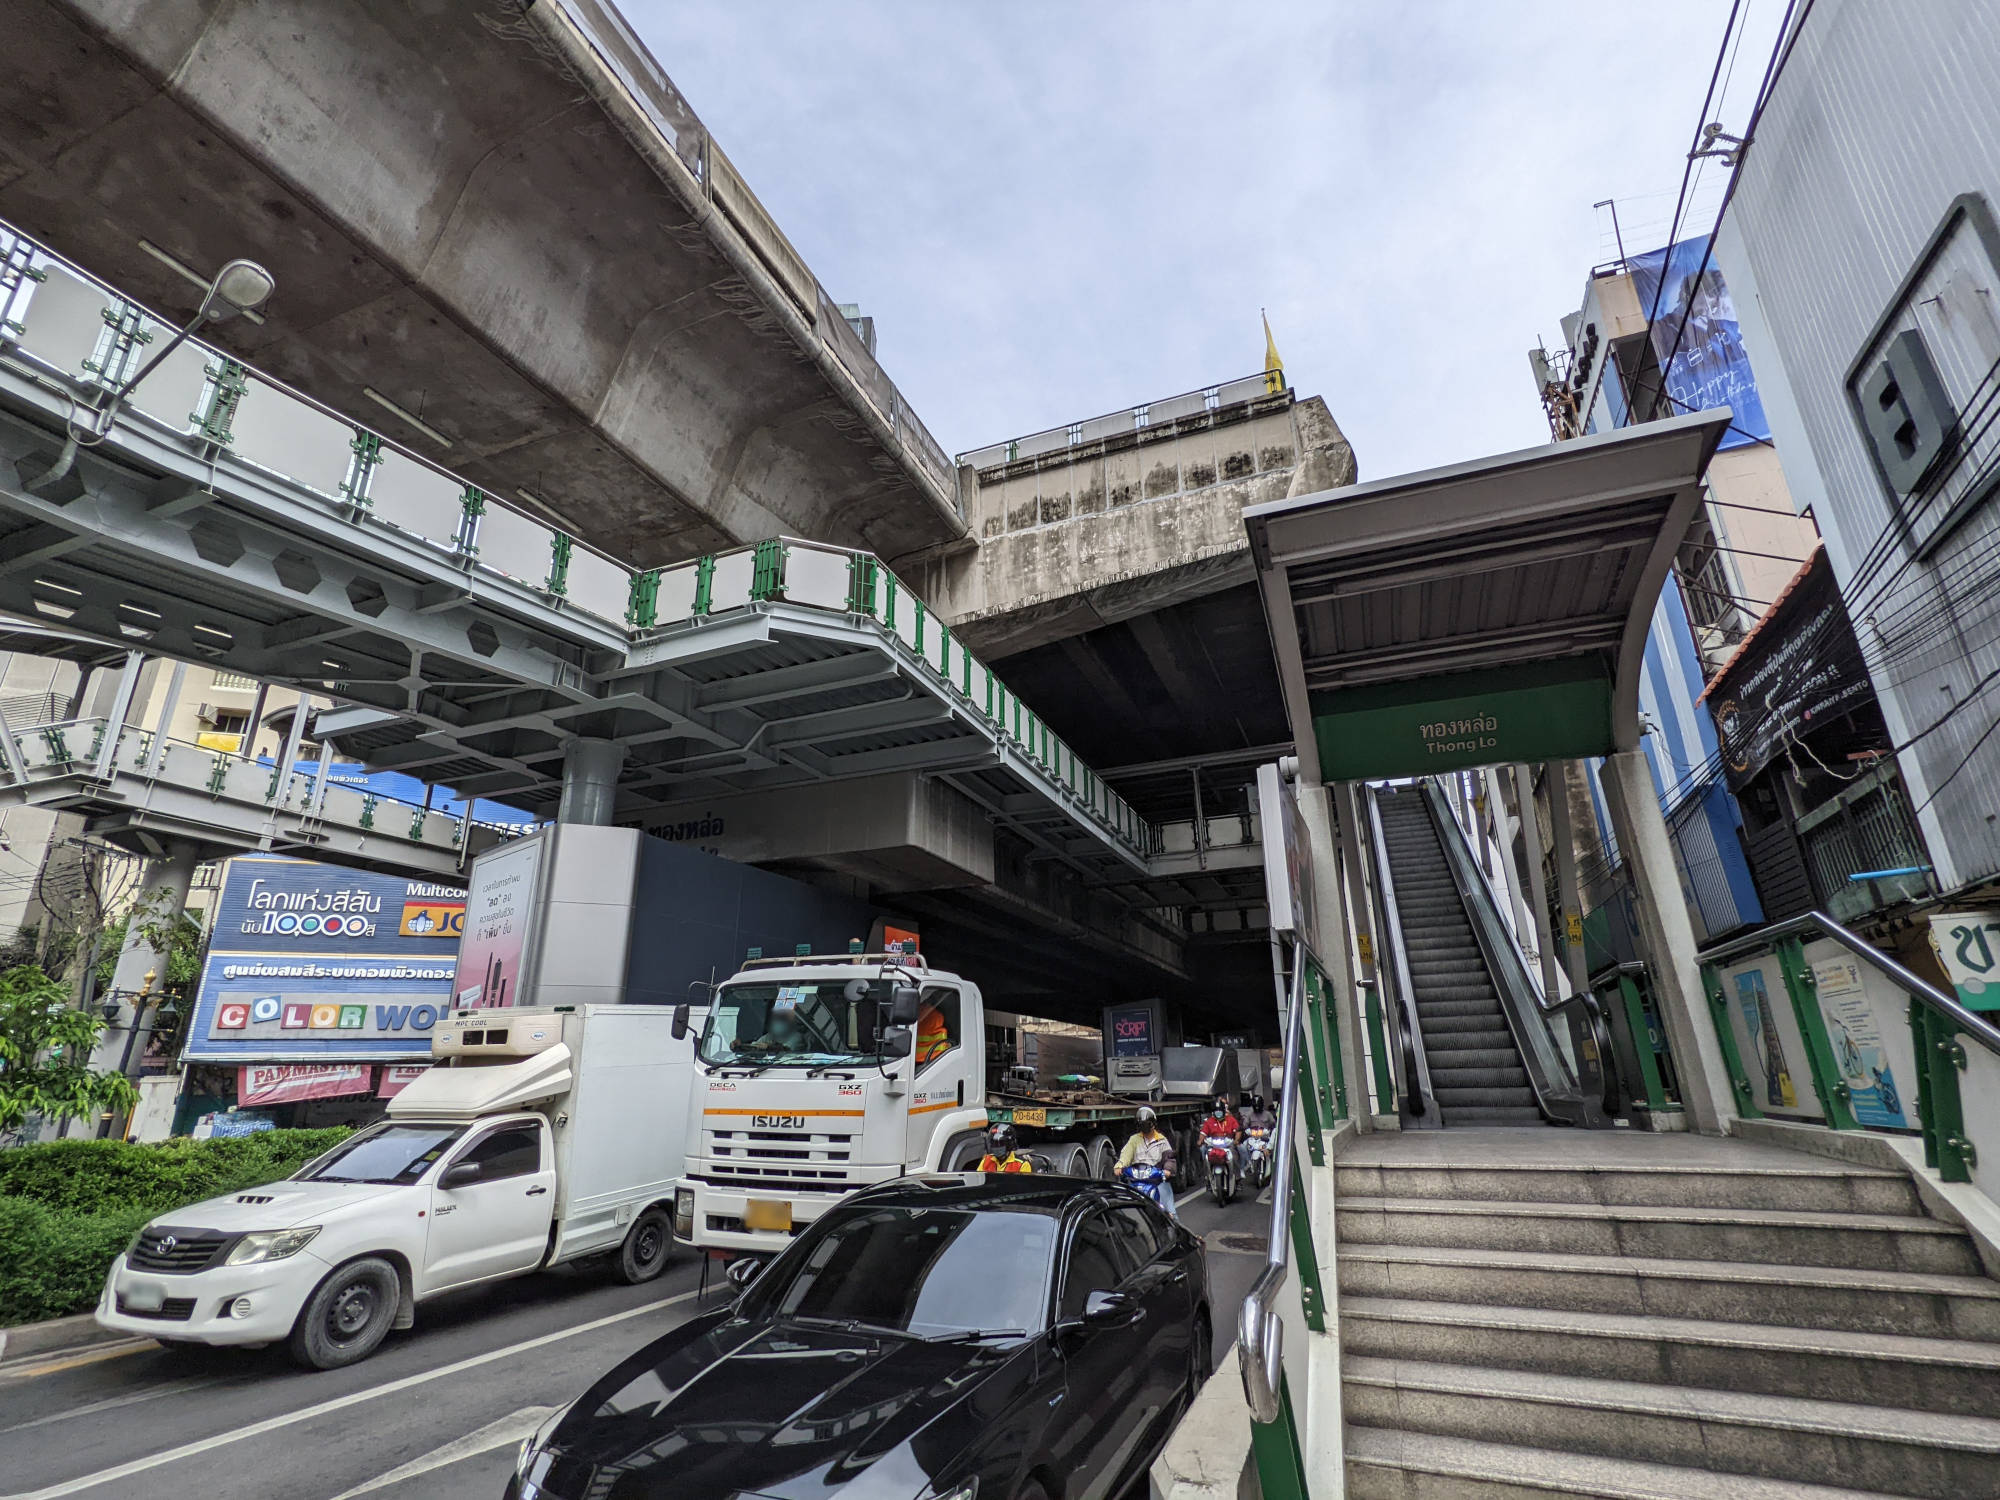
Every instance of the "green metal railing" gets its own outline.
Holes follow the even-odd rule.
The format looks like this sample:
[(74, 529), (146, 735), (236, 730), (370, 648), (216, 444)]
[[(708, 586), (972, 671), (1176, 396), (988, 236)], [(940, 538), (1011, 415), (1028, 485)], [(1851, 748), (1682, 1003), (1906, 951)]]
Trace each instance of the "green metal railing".
[[(1987, 1196), (2000, 1195), (2000, 1029), (1822, 912), (1813, 912), (1702, 952), (1703, 982), (1740, 1115), (1754, 1119), (1770, 1114), (1809, 1118), (1812, 1114), (1790, 1073), (1782, 1015), (1790, 1015), (1820, 1119), (1830, 1129), (1910, 1134), (1907, 1090), (1914, 1084), (1914, 1109), (1926, 1163), (1947, 1183), (1977, 1183), (1981, 1159), (1987, 1161)], [(1780, 1013), (1761, 964), (1775, 958), (1787, 1007)], [(1850, 969), (1807, 955), (1809, 942), (1859, 962)], [(1758, 1060), (1764, 1090), (1745, 1063), (1746, 1049)], [(1733, 1004), (1724, 977), (1736, 983)]]

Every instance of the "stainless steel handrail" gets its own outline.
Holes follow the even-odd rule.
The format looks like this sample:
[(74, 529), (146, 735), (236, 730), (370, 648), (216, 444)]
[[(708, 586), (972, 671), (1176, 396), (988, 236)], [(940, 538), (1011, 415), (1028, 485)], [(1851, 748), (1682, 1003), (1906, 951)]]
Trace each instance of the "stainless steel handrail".
[(1894, 983), (1951, 1019), (1958, 1027), (1996, 1055), (2000, 1055), (2000, 1029), (1865, 941), (1825, 912), (1815, 910), (1697, 952), (1697, 959), (1704, 964), (1722, 963), (1746, 953), (1771, 947), (1789, 938), (1817, 930)]
[(1239, 1365), (1253, 1421), (1264, 1423), (1277, 1420), (1281, 1413), (1283, 1322), (1274, 1303), (1289, 1274), (1289, 1221), (1299, 1105), (1299, 1078), (1304, 1031), (1306, 947), (1301, 943), (1294, 946), (1287, 1018), (1279, 1119), (1265, 1267), (1242, 1302), (1239, 1317)]
[(1407, 1075), (1404, 1081), (1404, 1097), (1414, 1115), (1423, 1116), (1433, 1108), (1434, 1100), (1427, 1058), (1422, 1048), (1415, 1007), (1414, 982), (1410, 970), (1376, 790), (1368, 787), (1362, 796), (1368, 810), (1383, 925), (1382, 935), (1393, 962), (1387, 966), (1395, 988), (1393, 1015), (1397, 1033), (1396, 1042)]

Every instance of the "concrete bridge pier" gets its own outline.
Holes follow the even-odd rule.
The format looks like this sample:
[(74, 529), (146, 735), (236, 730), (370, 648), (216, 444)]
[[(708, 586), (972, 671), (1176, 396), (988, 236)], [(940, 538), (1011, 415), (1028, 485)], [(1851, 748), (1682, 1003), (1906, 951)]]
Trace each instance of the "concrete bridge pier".
[[(91, 1061), (95, 1069), (136, 1074), (145, 1050), (143, 1039), (134, 1040), (133, 1027), (143, 1025), (145, 1016), (153, 1013), (166, 980), (172, 933), (184, 912), (191, 881), (204, 852), (192, 842), (169, 842), (163, 856), (148, 862), (130, 915), (106, 1000), (116, 1003), (117, 1013), (101, 1035)], [(123, 1116), (113, 1114), (101, 1118), (95, 1132), (100, 1139), (114, 1133)], [(142, 989), (146, 991), (143, 1012), (138, 1003)], [(147, 974), (154, 976), (148, 987)]]
[(627, 753), (625, 745), (612, 740), (578, 737), (568, 743), (564, 755), (562, 788), (557, 817), (558, 823), (609, 826), (613, 821), (619, 776)]

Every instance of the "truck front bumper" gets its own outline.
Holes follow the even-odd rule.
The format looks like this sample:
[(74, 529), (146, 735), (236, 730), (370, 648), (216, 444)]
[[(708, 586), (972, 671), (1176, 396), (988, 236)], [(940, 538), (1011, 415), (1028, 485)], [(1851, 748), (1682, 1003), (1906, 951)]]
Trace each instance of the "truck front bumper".
[[(842, 1200), (845, 1194), (753, 1193), (690, 1180), (682, 1188), (693, 1192), (692, 1242), (696, 1247), (771, 1255), (782, 1250), (811, 1223)], [(768, 1214), (775, 1204), (786, 1204), (790, 1223), (790, 1230), (773, 1228), (751, 1229), (745, 1220), (758, 1216), (753, 1204)]]
[[(288, 1337), (305, 1301), (331, 1267), (305, 1250), (284, 1260), (262, 1264), (217, 1267), (191, 1274), (158, 1274), (132, 1271), (122, 1253), (112, 1266), (94, 1315), (98, 1325), (123, 1334), (213, 1345), (260, 1345)], [(148, 1307), (156, 1298), (160, 1304), (156, 1310)]]

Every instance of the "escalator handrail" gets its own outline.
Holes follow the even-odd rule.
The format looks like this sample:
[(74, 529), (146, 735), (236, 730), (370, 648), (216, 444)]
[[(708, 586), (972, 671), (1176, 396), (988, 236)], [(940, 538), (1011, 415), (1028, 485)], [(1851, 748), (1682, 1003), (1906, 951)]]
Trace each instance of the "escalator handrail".
[[(1508, 925), (1498, 917), (1502, 908), (1488, 874), (1465, 843), (1465, 831), (1459, 828), (1435, 779), (1424, 780), (1424, 795), (1448, 870), (1470, 909), (1479, 893), (1484, 894), (1487, 911), (1493, 914), (1495, 924), (1505, 932)], [(1504, 960), (1519, 982), (1518, 991), (1530, 1001), (1545, 1025), (1579, 1004), (1589, 1024), (1593, 1041), (1602, 1049), (1607, 1034), (1595, 999), (1572, 995), (1551, 1002), (1542, 995), (1521, 952), (1511, 939), (1503, 942), (1487, 932), (1476, 914), (1467, 910), (1476, 941), (1488, 955), (1489, 965)], [(1559, 1049), (1551, 1046), (1549, 1054), (1570, 1077), (1542, 1079), (1548, 1090), (1547, 1098), (1585, 1100), (1585, 1090)], [(1535, 1064), (1529, 1068), (1531, 1080), (1540, 1072), (1542, 1055), (1537, 1049), (1532, 1059), (1525, 1038), (1520, 1038), (1524, 1064)], [(1458, 860), (1443, 833), (1447, 821), (1461, 836), (1456, 852), (1464, 857)], [(1496, 972), (1492, 975), (1497, 991), (1502, 977)], [(1478, 881), (1479, 892), (1467, 888), (1472, 880)], [(1499, 953), (1489, 951), (1489, 945), (1498, 947)]]
[(1398, 1047), (1405, 1074), (1404, 1097), (1413, 1116), (1425, 1116), (1434, 1097), (1426, 1057), (1418, 1040), (1420, 1034), (1414, 1007), (1414, 982), (1410, 971), (1378, 799), (1380, 789), (1369, 787), (1363, 800), (1367, 803), (1380, 907), (1382, 935), (1391, 962), (1381, 966), (1396, 989), (1395, 1004), (1391, 1012), (1396, 1025)]

